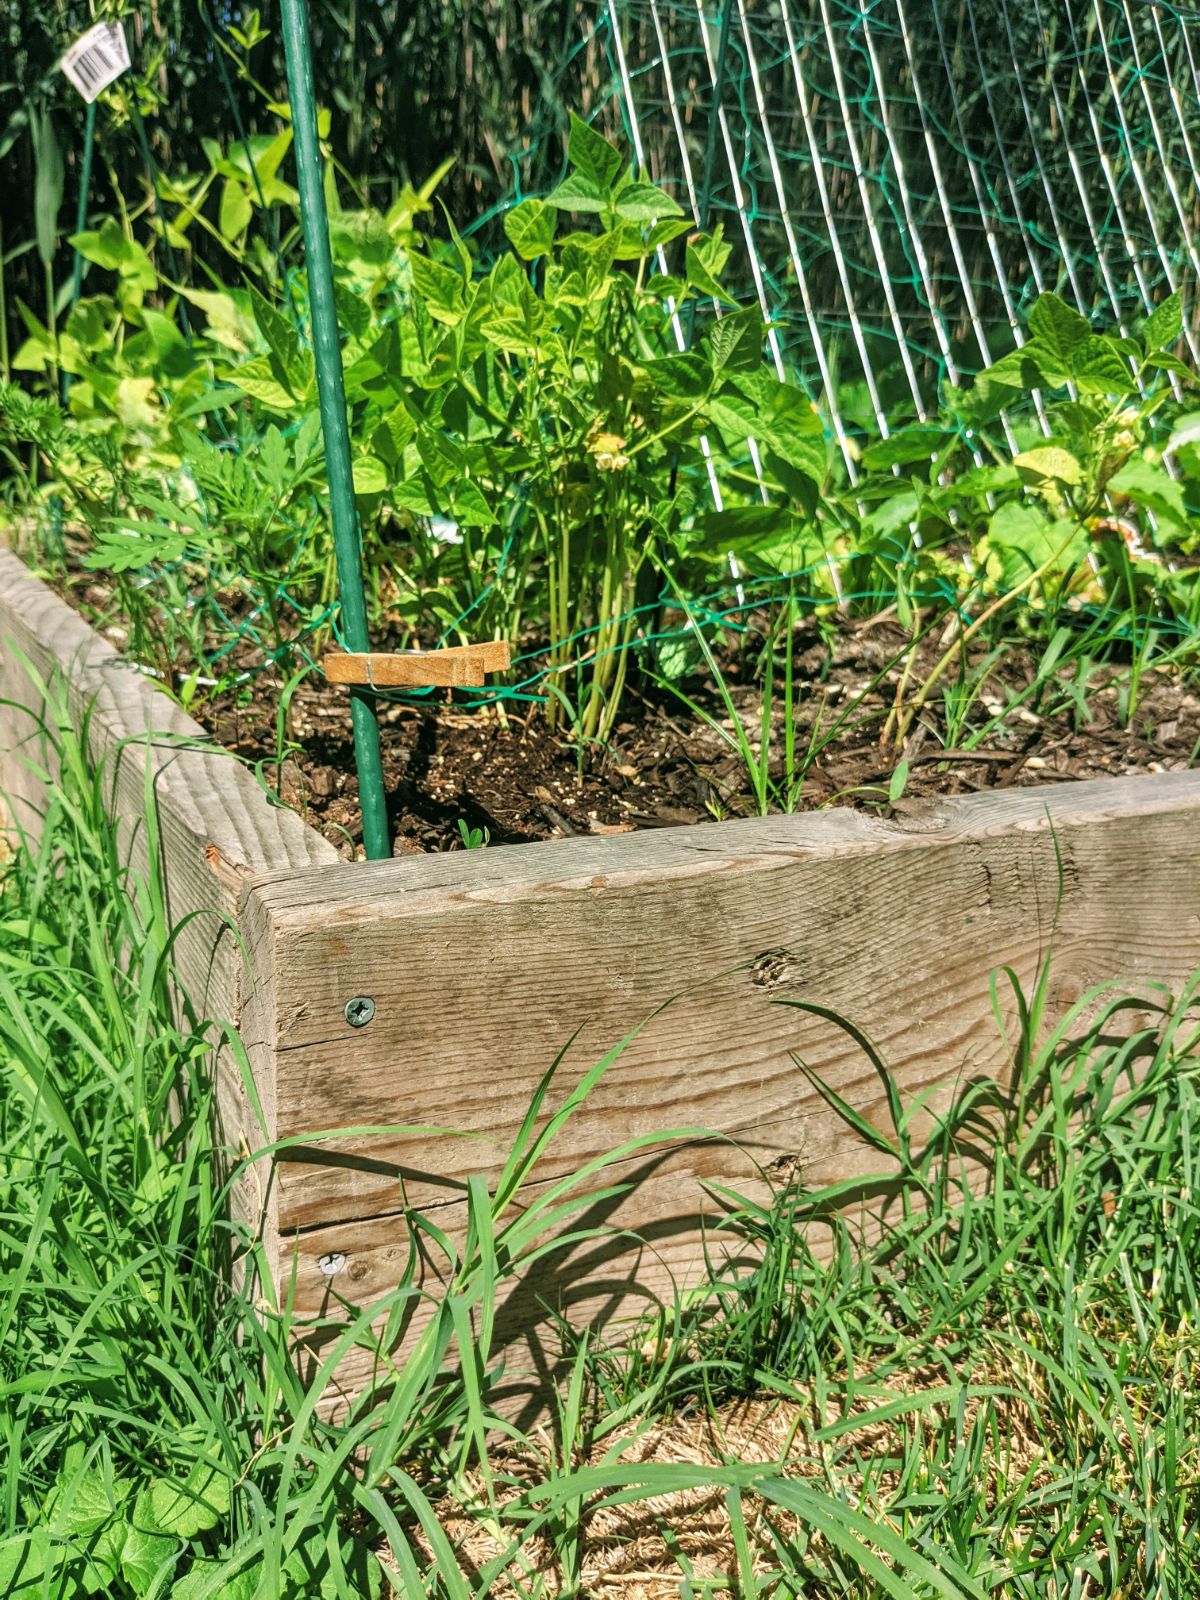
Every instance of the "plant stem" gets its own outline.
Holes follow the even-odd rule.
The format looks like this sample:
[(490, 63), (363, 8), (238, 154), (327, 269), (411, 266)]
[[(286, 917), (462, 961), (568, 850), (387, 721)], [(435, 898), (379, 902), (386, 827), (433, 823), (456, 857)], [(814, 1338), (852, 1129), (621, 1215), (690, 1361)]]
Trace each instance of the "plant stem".
[(1080, 519), (1073, 524), (1067, 538), (1041, 565), (1028, 574), (1026, 578), (1000, 596), (966, 629), (954, 639), (923, 684), (915, 700), (897, 724), (895, 736), (895, 748), (901, 748), (913, 720), (924, 706), (934, 685), (938, 682), (956, 656), (992, 617), (999, 613), (1010, 601), (1033, 586), (1062, 556), (1074, 540), (1084, 519)]
[(58, 340), (53, 263), (49, 261), (44, 264), (44, 271), (47, 308), (47, 328), (49, 333), (52, 352), (52, 365), (51, 370), (54, 386), (58, 385), (61, 367), (58, 348)]
[(3, 235), (3, 219), (0, 215), (0, 374), (5, 382), (9, 382), (11, 373), (7, 321), (7, 303), (5, 269)]

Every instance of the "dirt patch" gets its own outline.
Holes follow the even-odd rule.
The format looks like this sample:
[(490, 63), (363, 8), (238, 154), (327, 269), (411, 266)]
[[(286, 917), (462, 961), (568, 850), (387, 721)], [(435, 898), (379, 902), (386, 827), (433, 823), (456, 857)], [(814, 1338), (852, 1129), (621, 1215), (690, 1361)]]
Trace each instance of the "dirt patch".
[[(641, 1430), (616, 1454), (609, 1439), (575, 1467), (618, 1465), (635, 1485), (645, 1468), (647, 1495), (613, 1506), (598, 1492), (581, 1509), (579, 1562), (582, 1593), (610, 1600), (677, 1600), (683, 1570), (700, 1583), (738, 1572), (738, 1556), (723, 1485), (700, 1485), (654, 1494), (653, 1470), (664, 1466), (702, 1469), (761, 1462), (765, 1473), (812, 1482), (821, 1491), (836, 1483), (861, 1508), (884, 1507), (898, 1489), (906, 1440), (916, 1433), (925, 1439), (955, 1426), (967, 1437), (978, 1425), (990, 1442), (980, 1459), (980, 1486), (988, 1495), (999, 1483), (1026, 1480), (1031, 1489), (1047, 1480), (1056, 1442), (1044, 1440), (1030, 1406), (1011, 1392), (1013, 1375), (997, 1365), (984, 1365), (961, 1383), (971, 1385), (961, 1397), (943, 1366), (930, 1366), (858, 1392), (843, 1412), (831, 1397), (822, 1416), (815, 1401), (762, 1397), (730, 1401), (712, 1410), (699, 1405)], [(486, 1492), (482, 1478), (472, 1478), (461, 1496), (442, 1499), (436, 1514), (464, 1572), (477, 1573), (506, 1550), (512, 1530), (498, 1533), (485, 1514)], [(743, 1496), (742, 1508), (755, 1574), (760, 1578), (778, 1566), (778, 1548), (801, 1532), (801, 1518), (751, 1490)], [(531, 1448), (493, 1455), (491, 1466), (501, 1507), (515, 1508), (524, 1489), (546, 1480), (547, 1463)], [(564, 1576), (547, 1539), (528, 1540), (513, 1570), (536, 1575), (551, 1594)], [(488, 1591), (499, 1600), (529, 1591), (502, 1576)], [(980, 1396), (989, 1387), (1007, 1392)]]
[[(945, 692), (932, 695), (910, 727), (902, 755), (880, 737), (899, 690), (908, 705), (941, 653), (938, 640), (921, 647), (906, 678), (902, 667), (907, 636), (891, 621), (843, 624), (831, 644), (814, 633), (796, 636), (792, 810), (810, 810), (838, 803), (889, 812), (924, 797), (1185, 768), (1195, 761), (1200, 740), (1200, 699), (1176, 670), (1146, 671), (1132, 693), (1129, 667), (1118, 663), (1096, 666), (1084, 680), (1074, 668), (1038, 684), (1036, 659), (1016, 648), (998, 660), (968, 659), (969, 703), (959, 665)], [(623, 832), (753, 814), (757, 807), (745, 764), (718, 728), (732, 734), (733, 722), (711, 683), (691, 678), (678, 686), (717, 728), (663, 686), (643, 683), (628, 695), (626, 712), (609, 747), (579, 749), (548, 729), (539, 708), (465, 710), (452, 704), (380, 704), (387, 796), (398, 854), (462, 848), (460, 822), (496, 846), (574, 834)], [(228, 697), (199, 708), (198, 716), (215, 736), (249, 762), (261, 762), (264, 781), (348, 856), (358, 849), (361, 831), (347, 695), (314, 675), (301, 684), (292, 701), (288, 747), (281, 761), (276, 726), (277, 688), (260, 677), (244, 704)], [(731, 655), (724, 665), (732, 699), (757, 753), (761, 701), (749, 664)], [(781, 695), (771, 725), (769, 773), (778, 810), (788, 781)], [(902, 789), (895, 773), (902, 758), (907, 763)]]
[[(889, 719), (898, 707), (908, 712), (953, 639), (942, 621), (915, 647), (892, 613), (799, 625), (793, 637), (792, 759), (789, 767), (780, 641), (777, 646), (767, 769), (770, 809), (806, 811), (841, 803), (890, 815), (929, 797), (1188, 768), (1200, 754), (1200, 655), (1177, 650), (1171, 663), (1136, 672), (1128, 656), (1084, 657), (1069, 644), (1056, 671), (1018, 641), (1003, 650), (975, 642), (958, 656), (913, 717), (900, 750)], [(547, 726), (541, 704), (503, 700), (474, 709), (442, 690), (432, 699), (379, 698), (379, 715), (389, 812), (396, 855), (463, 848), (463, 830), (494, 847), (577, 834), (616, 833), (752, 815), (760, 808), (744, 758), (734, 747), (734, 721), (710, 676), (692, 673), (671, 687), (635, 670), (615, 734), (606, 747), (579, 747)], [(258, 770), (263, 782), (348, 857), (361, 853), (361, 825), (348, 693), (312, 673), (294, 688), (282, 736), (277, 712), (283, 687), (253, 651), (241, 647), (222, 661), (240, 687), (191, 704), (191, 711), (214, 737)], [(753, 647), (717, 650), (728, 693), (757, 762), (762, 722), (762, 640)], [(94, 574), (76, 572), (59, 580), (58, 589), (122, 649), (129, 641), (115, 592)], [(380, 650), (412, 641), (379, 639)], [(241, 614), (233, 599), (225, 623)]]

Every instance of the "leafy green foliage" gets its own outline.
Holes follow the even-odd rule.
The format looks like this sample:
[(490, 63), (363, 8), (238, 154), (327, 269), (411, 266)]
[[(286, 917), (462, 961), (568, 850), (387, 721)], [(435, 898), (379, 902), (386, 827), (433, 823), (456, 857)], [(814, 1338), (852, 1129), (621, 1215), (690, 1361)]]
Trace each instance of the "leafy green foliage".
[[(1200, 505), (1200, 442), (1171, 430), (1192, 377), (1175, 353), (1183, 312), (1174, 296), (1148, 317), (1137, 340), (1101, 333), (1053, 294), (1037, 301), (1022, 343), (963, 389), (948, 388), (936, 415), (845, 441), (858, 466), (852, 481), (820, 407), (767, 361), (762, 318), (733, 304), (722, 285), (729, 245), (694, 233), (671, 196), (647, 182), (592, 126), (572, 120), (567, 175), (545, 198), (524, 200), (504, 218), (510, 248), (484, 267), (450, 221), (433, 218), (435, 182), (401, 191), (387, 211), (334, 207), (331, 229), (357, 492), (375, 626), (401, 644), (495, 635), (539, 658), (519, 687), (585, 749), (612, 734), (632, 669), (672, 678), (669, 610), (728, 577), (772, 583), (791, 609), (864, 613), (890, 606), (913, 628), (929, 598), (992, 618), (996, 598), (1020, 600), (1021, 628), (1048, 630), (1065, 606), (1187, 625), (1200, 611), (1192, 532)], [(230, 687), (234, 670), (305, 670), (308, 638), (329, 625), (334, 582), (303, 276), (259, 248), (267, 223), (294, 237), (294, 194), (284, 178), (288, 127), (249, 146), (207, 144), (208, 174), (166, 184), (167, 221), (178, 241), (215, 226), (238, 281), (201, 290), (162, 281), (153, 229), (140, 241), (127, 219), (102, 219), (78, 240), (96, 277), (58, 330), (30, 313), (18, 364), (36, 380), (70, 376), (69, 421), (30, 428), (16, 390), (0, 398), (12, 440), (36, 446), (36, 491), (27, 458), (12, 450), (13, 495), (86, 534), (85, 565), (109, 575), (132, 626), (132, 648), (185, 698)], [(38, 551), (48, 566), (62, 561), (58, 534)]]
[[(412, 251), (417, 328), (416, 385), (402, 397), (414, 430), (403, 454), (391, 458), (407, 508), (467, 527), (513, 528), (504, 503), (519, 505), (517, 571), (527, 575), (537, 554), (543, 556), (554, 720), (565, 706), (580, 738), (606, 737), (618, 716), (640, 580), (655, 552), (686, 556), (698, 547), (696, 514), (703, 473), (720, 445), (742, 454), (756, 417), (762, 439), (811, 502), (825, 471), (824, 430), (803, 393), (762, 371), (762, 322), (751, 312), (726, 317), (688, 351), (678, 349), (683, 321), (701, 300), (720, 294), (719, 271), (728, 252), (720, 238), (690, 240), (684, 278), (649, 271), (655, 256), (688, 229), (674, 201), (625, 169), (619, 152), (576, 118), (569, 145), (574, 170), (544, 202), (526, 202), (509, 216), (506, 228), (520, 258), (546, 262), (537, 281), (503, 257), (480, 279)], [(595, 219), (592, 231), (559, 233), (555, 214)], [(501, 588), (497, 628), (513, 627), (520, 612)], [(567, 669), (582, 654), (587, 666), (572, 682)]]

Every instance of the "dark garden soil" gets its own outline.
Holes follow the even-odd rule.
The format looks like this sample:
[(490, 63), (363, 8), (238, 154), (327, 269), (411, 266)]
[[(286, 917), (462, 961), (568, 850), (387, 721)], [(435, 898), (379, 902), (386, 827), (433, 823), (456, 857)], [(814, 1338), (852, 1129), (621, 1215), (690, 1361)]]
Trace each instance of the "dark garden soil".
[[(1034, 661), (1016, 649), (995, 666), (961, 726), (949, 741), (942, 696), (936, 691), (908, 732), (904, 789), (891, 799), (898, 756), (879, 736), (900, 684), (905, 635), (892, 620), (843, 624), (832, 648), (815, 633), (797, 638), (796, 754), (804, 769), (796, 810), (844, 804), (898, 814), (925, 797), (1187, 768), (1200, 747), (1200, 698), (1175, 670), (1144, 673), (1130, 714), (1128, 665), (1097, 666), (1082, 685), (1068, 672), (1030, 709)], [(607, 834), (752, 814), (755, 808), (743, 763), (727, 743), (672, 692), (644, 684), (628, 693), (624, 715), (608, 748), (580, 752), (546, 727), (540, 707), (472, 710), (450, 704), (380, 705), (385, 771), (397, 854), (462, 848), (460, 821), (496, 846), (575, 834)], [(248, 761), (262, 761), (265, 781), (347, 855), (357, 852), (361, 833), (347, 694), (313, 675), (300, 686), (291, 704), (292, 753), (278, 766), (275, 706), (278, 688), (260, 678), (249, 703), (215, 702), (197, 713), (215, 737)], [(758, 733), (760, 698), (747, 670), (730, 660), (726, 677), (746, 726)], [(936, 639), (920, 652), (904, 688), (909, 704), (941, 652)], [(681, 687), (713, 717), (729, 726), (721, 699), (700, 679)], [(772, 778), (783, 776), (782, 727), (777, 719), (772, 738)]]

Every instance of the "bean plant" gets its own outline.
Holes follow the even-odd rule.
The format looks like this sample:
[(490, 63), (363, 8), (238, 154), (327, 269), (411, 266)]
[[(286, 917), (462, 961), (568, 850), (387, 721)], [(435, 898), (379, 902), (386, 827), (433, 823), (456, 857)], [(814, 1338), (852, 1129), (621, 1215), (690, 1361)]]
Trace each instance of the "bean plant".
[[(897, 413), (884, 436), (854, 433), (855, 482), (832, 444), (824, 399), (776, 374), (759, 310), (735, 305), (722, 284), (731, 249), (718, 228), (706, 236), (612, 144), (573, 119), (564, 181), (506, 214), (507, 249), (485, 265), (436, 203), (437, 180), (401, 191), (387, 210), (344, 206), (332, 155), (326, 175), (355, 474), (374, 630), (382, 645), (426, 645), (492, 636), (515, 645), (519, 690), (583, 751), (612, 739), (632, 673), (682, 687), (689, 675), (718, 673), (734, 638), (752, 635), (764, 700), (796, 700), (787, 662), (795, 620), (894, 611), (916, 641), (939, 608), (962, 618), (953, 649), (923, 683), (904, 676), (888, 733), (899, 749), (926, 701), (950, 688), (969, 640), (1007, 629), (1045, 648), (1072, 614), (1104, 617), (1111, 635), (1193, 629), (1200, 619), (1193, 530), (1200, 507), (1200, 429), (1186, 402), (1193, 376), (1176, 354), (1183, 309), (1172, 295), (1132, 338), (1099, 331), (1052, 293), (1037, 301), (1019, 345), (921, 421)], [(198, 232), (224, 240), (234, 278), (201, 287), (163, 277), (158, 223), (126, 213), (98, 221), (75, 241), (89, 265), (84, 295), (55, 328), (22, 309), (29, 336), (14, 360), (27, 388), (0, 391), (11, 504), (37, 531), (37, 556), (52, 569), (68, 545), (114, 588), (136, 649), (190, 697), (265, 665), (286, 681), (314, 636), (336, 624), (336, 591), (303, 270), (288, 253), (297, 231), (287, 131), (208, 152), (209, 172), (164, 181), (166, 228), (181, 252)], [(802, 771), (757, 749), (749, 778), (756, 808), (800, 794)], [(741, 610), (737, 636), (699, 598), (723, 586)]]

